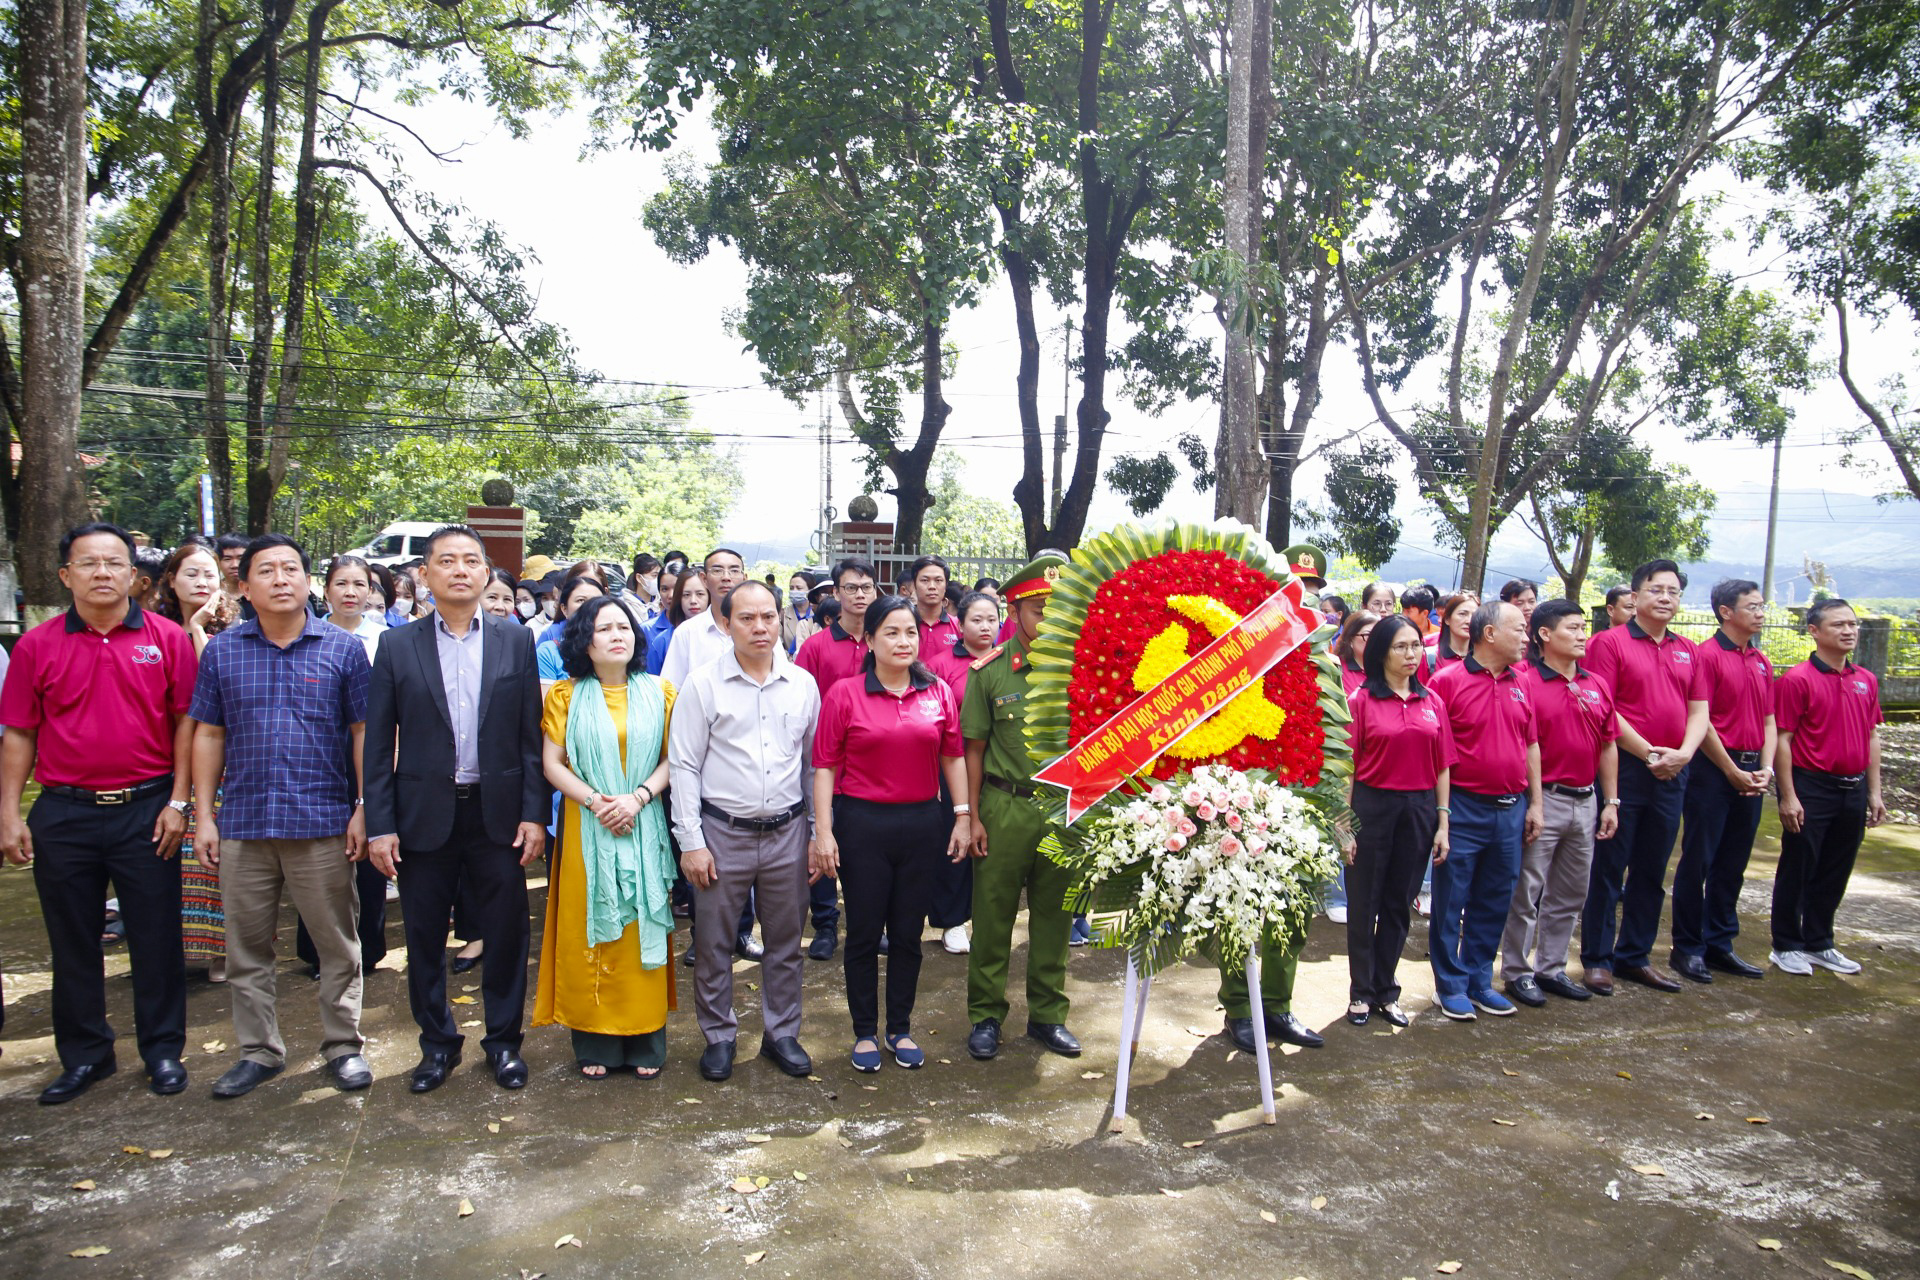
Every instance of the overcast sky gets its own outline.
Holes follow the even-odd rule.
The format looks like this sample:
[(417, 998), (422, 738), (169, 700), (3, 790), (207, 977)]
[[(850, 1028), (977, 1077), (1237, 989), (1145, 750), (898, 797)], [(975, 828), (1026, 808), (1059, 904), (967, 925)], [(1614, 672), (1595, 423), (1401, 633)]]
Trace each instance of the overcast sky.
[[(731, 440), (742, 439), (743, 490), (725, 527), (728, 538), (744, 542), (794, 539), (817, 527), (819, 503), (818, 415), (763, 387), (757, 362), (728, 330), (725, 315), (743, 299), (745, 268), (727, 249), (688, 269), (668, 261), (639, 222), (643, 202), (663, 185), (664, 154), (623, 149), (580, 158), (586, 128), (580, 115), (542, 122), (526, 141), (516, 141), (481, 110), (444, 97), (410, 117), (436, 149), (464, 143), (449, 166), (412, 151), (413, 180), (497, 223), (509, 238), (531, 248), (540, 260), (528, 269), (545, 317), (570, 331), (584, 364), (611, 378), (678, 383), (691, 389), (695, 423)], [(963, 449), (971, 489), (1008, 497), (1022, 467), (1014, 383), (1018, 354), (1010, 296), (995, 286), (974, 310), (957, 314), (947, 336), (959, 357), (947, 394), (954, 409), (942, 441)], [(1802, 403), (1788, 444), (1787, 484), (1863, 494), (1882, 487), (1860, 471), (1842, 468), (1828, 440), (1858, 415), (1835, 380)], [(1211, 440), (1218, 417), (1211, 403), (1184, 404), (1154, 420), (1115, 396), (1104, 463), (1122, 452), (1152, 453), (1190, 429)], [(1770, 452), (1731, 444), (1690, 444), (1652, 423), (1642, 430), (1661, 458), (1683, 462), (1716, 486), (1769, 483)], [(1328, 355), (1325, 399), (1316, 419), (1316, 438), (1373, 420), (1350, 351), (1340, 347)], [(1856, 375), (1869, 385), (1911, 364), (1914, 330), (1904, 325), (1857, 340)], [(1047, 423), (1062, 408), (1061, 315), (1043, 312), (1042, 417)], [(843, 513), (861, 477), (853, 446), (837, 422), (832, 468), (834, 505)], [(1195, 495), (1184, 479), (1177, 483), (1167, 510), (1182, 517), (1210, 518), (1212, 495)], [(1128, 516), (1120, 500), (1105, 494), (1096, 499), (1089, 528), (1101, 529)], [(1730, 494), (1722, 515), (1764, 515), (1764, 499)], [(1295, 490), (1305, 501), (1318, 501), (1321, 474), (1310, 467)], [(1761, 270), (1733, 248), (1728, 265)], [(703, 131), (689, 131), (696, 155), (706, 148)], [(1218, 333), (1211, 316), (1196, 316), (1197, 326)], [(890, 517), (892, 500), (880, 494), (883, 518)], [(1758, 500), (1761, 510), (1732, 509)], [(1415, 398), (1411, 384), (1398, 402)]]

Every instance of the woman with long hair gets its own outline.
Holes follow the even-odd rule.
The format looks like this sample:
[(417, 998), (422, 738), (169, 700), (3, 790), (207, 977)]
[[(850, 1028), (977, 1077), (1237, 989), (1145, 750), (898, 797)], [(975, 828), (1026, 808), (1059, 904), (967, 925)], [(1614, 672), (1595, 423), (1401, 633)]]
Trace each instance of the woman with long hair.
[(558, 646), (566, 621), (588, 601), (607, 594), (604, 584), (592, 577), (583, 575), (565, 578), (558, 591), (558, 621), (545, 632), (545, 637), (535, 646), (542, 689), (549, 692), (553, 685), (565, 676), (564, 663)]
[(1440, 625), (1431, 649), (1430, 670), (1437, 671), (1447, 663), (1464, 659), (1471, 651), (1471, 618), (1478, 605), (1478, 599), (1470, 593), (1455, 593), (1445, 598), (1440, 605)]
[(1395, 615), (1374, 625), (1363, 656), (1366, 682), (1351, 695), (1350, 739), (1354, 761), (1349, 801), (1355, 831), (1343, 841), (1351, 900), (1347, 924), (1350, 983), (1349, 1023), (1363, 1026), (1374, 1013), (1398, 1028), (1409, 1022), (1398, 1002), (1397, 966), (1410, 929), (1412, 903), (1425, 867), (1446, 860), (1449, 846), (1449, 782), (1456, 753), (1443, 702), (1419, 680), (1425, 651), (1417, 626)]
[(647, 644), (646, 665), (648, 673), (658, 675), (663, 667), (674, 629), (707, 609), (711, 602), (703, 570), (698, 566), (690, 566), (673, 580), (668, 606), (663, 616), (667, 625), (654, 633)]
[[(158, 572), (153, 590), (156, 612), (183, 627), (199, 656), (210, 638), (238, 620), (236, 602), (222, 590), (221, 565), (210, 545), (192, 538), (175, 549)], [(187, 814), (187, 831), (180, 847), (182, 894), (183, 951), (188, 966), (206, 965), (210, 982), (226, 981), (226, 951), (223, 908), (218, 871), (194, 857), (195, 813), (191, 807)]]
[(666, 1064), (666, 1014), (677, 1006), (671, 959), (673, 923), (669, 894), (677, 872), (660, 792), (668, 783), (667, 730), (675, 691), (669, 683), (644, 672), (632, 617), (616, 600), (601, 596), (586, 599), (570, 618), (560, 640), (565, 676), (547, 693), (543, 721), (543, 770), (567, 803), (561, 848), (553, 860), (533, 1023), (567, 1026), (581, 1078), (597, 1082), (617, 1073), (655, 1079)]
[(482, 612), (509, 620), (515, 619), (515, 607), (518, 584), (513, 575), (504, 569), (494, 568), (489, 570), (487, 582), (482, 591), (480, 605)]
[(370, 565), (361, 556), (339, 555), (333, 558), (328, 567), (323, 588), (328, 608), (327, 621), (354, 635), (362, 644), (371, 663), (381, 637), (387, 629), (383, 620), (377, 620), (370, 608), (376, 581)]
[(887, 966), (885, 1043), (899, 1066), (912, 1070), (925, 1064), (924, 1050), (911, 1038), (911, 1022), (921, 961), (921, 937), (941, 853), (955, 863), (966, 858), (972, 838), (970, 809), (964, 802), (948, 808), (940, 799), (942, 780), (953, 797), (968, 795), (958, 707), (950, 688), (918, 660), (920, 631), (913, 603), (904, 596), (888, 595), (867, 610), (863, 625), (868, 646), (863, 676), (836, 681), (824, 697), (813, 746), (816, 837), (814, 871), (841, 879), (848, 928), (844, 967), (854, 1042), (851, 1064), (862, 1073), (880, 1070), (878, 956), (883, 929), (890, 940)]
[(1362, 663), (1365, 646), (1379, 620), (1378, 616), (1368, 610), (1350, 612), (1330, 647), (1330, 652), (1340, 663), (1343, 691), (1349, 697), (1366, 680)]

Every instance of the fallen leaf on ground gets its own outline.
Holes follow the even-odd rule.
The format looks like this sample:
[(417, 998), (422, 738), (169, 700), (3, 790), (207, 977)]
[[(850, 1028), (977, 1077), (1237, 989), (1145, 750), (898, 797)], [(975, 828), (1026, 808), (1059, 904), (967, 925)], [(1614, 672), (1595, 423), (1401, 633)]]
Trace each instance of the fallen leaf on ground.
[(1873, 1280), (1871, 1274), (1864, 1270), (1850, 1264), (1829, 1259), (1823, 1259), (1826, 1265), (1835, 1270), (1847, 1275), (1855, 1277), (1859, 1280)]
[(1509, 1077), (1518, 1077), (1520, 1073), (1517, 1072), (1510, 1069), (1502, 1068), (1502, 1075)]
[(1459, 1261), (1443, 1261), (1436, 1265), (1435, 1271), (1444, 1274), (1453, 1274), (1458, 1272), (1463, 1268), (1463, 1263)]
[(683, 1105), (702, 1105), (702, 1100), (695, 1097), (685, 1097), (680, 1100)]
[(457, 1211), (457, 1217), (460, 1218), (471, 1216), (476, 1212), (469, 1198), (464, 1198), (460, 1200)]
[(173, 1149), (169, 1148), (151, 1149), (146, 1153), (150, 1159), (156, 1160), (169, 1158), (173, 1153)]
[(1083, 1080), (1091, 1080), (1103, 1078), (1105, 1073), (1101, 1071), (1088, 1070), (1080, 1074)]
[(1622, 1079), (1631, 1080), (1633, 1075), (1628, 1071), (1620, 1070), (1616, 1072), (1617, 1077)]
[(92, 1258), (106, 1255), (111, 1252), (111, 1248), (106, 1246), (94, 1245), (71, 1250), (68, 1256), (75, 1258)]
[(489, 1133), (496, 1134), (500, 1133), (500, 1125), (496, 1122), (489, 1122), (486, 1127)]
[(1760, 1116), (1750, 1116), (1746, 1118), (1746, 1123), (1753, 1124), (1763, 1125), (1771, 1123), (1769, 1118)]
[(1762, 1238), (1756, 1241), (1757, 1247), (1764, 1250), (1773, 1251), (1780, 1251), (1783, 1247), (1782, 1242), (1777, 1239), (1769, 1238)]
[(1617, 1201), (1620, 1199), (1620, 1193), (1619, 1182), (1616, 1180), (1610, 1180), (1606, 1185), (1604, 1190), (1606, 1195), (1611, 1199)]
[(1165, 1196), (1176, 1199), (1182, 1198), (1184, 1193), (1179, 1191), (1165, 1188), (1161, 1188), (1161, 1193)]
[(879, 1091), (879, 1086), (867, 1084), (861, 1086), (864, 1091)]
[(83, 1179), (71, 1184), (70, 1189), (78, 1191), (92, 1191), (96, 1189), (96, 1183), (91, 1179)]
[(757, 1188), (765, 1188), (771, 1184), (771, 1177), (764, 1175), (759, 1175), (754, 1178), (754, 1182)]
[(511, 1122), (515, 1120), (515, 1116), (511, 1115), (504, 1115), (500, 1117), (500, 1122), (505, 1123)]
[(1272, 1224), (1278, 1223), (1277, 1215), (1268, 1210), (1261, 1210), (1258, 1215), (1263, 1221)]
[(1634, 1172), (1647, 1176), (1657, 1176), (1662, 1177), (1666, 1176), (1666, 1171), (1663, 1166), (1656, 1163), (1633, 1164), (1631, 1167)]
[(1716, 1118), (1714, 1113), (1704, 1111), (1696, 1114), (1695, 1119), (1703, 1121), (1710, 1121)]
[(810, 1075), (807, 1077), (810, 1082), (823, 1082), (822, 1078), (816, 1075)]
[(460, 1024), (464, 1028), (475, 1028), (483, 1025), (482, 1021), (478, 1019), (466, 1020)]
[(1205, 1038), (1213, 1033), (1190, 1026), (1185, 1028), (1186, 1033), (1193, 1036)]
[(124, 1154), (137, 1155), (145, 1154), (145, 1148), (134, 1145), (124, 1145), (122, 1149)]
[(572, 1233), (568, 1233), (555, 1241), (553, 1248), (569, 1247), (582, 1248), (582, 1242)]
[(212, 1053), (219, 1053), (225, 1051), (228, 1047), (226, 1043), (217, 1039), (202, 1043), (201, 1047), (205, 1052)]
[(753, 1179), (745, 1176), (735, 1179), (729, 1186), (730, 1190), (742, 1195), (753, 1194), (759, 1189)]
[(473, 1005), (477, 1003), (475, 997), (462, 995), (451, 998), (450, 1003), (456, 1005)]
[(1506, 1119), (1495, 1117), (1492, 1122), (1496, 1125), (1507, 1127), (1516, 1127), (1517, 1122)]
[(771, 1142), (772, 1139), (770, 1135), (755, 1133), (745, 1135), (745, 1141), (756, 1144), (763, 1144)]
[(750, 1266), (755, 1265), (762, 1261), (767, 1255), (767, 1250), (761, 1250), (745, 1255), (744, 1256), (744, 1264)]
[(519, 1274), (521, 1280), (545, 1280), (545, 1272), (535, 1272), (525, 1268), (521, 1268)]
[(929, 1117), (914, 1117), (915, 1123), (924, 1126), (930, 1126), (934, 1123)]
[(951, 1059), (945, 1058), (941, 1058), (937, 1061), (943, 1065), (951, 1065)]
[(913, 1176), (910, 1172), (905, 1174), (905, 1182), (908, 1184), (913, 1184), (914, 1180)]
[(1328, 1198), (1323, 1195), (1319, 1195), (1312, 1198), (1310, 1202), (1310, 1207), (1316, 1211), (1324, 1209), (1328, 1202)]
[(796, 1170), (792, 1174), (793, 1179), (797, 1182), (807, 1182), (810, 1178), (805, 1172)]
[(476, 984), (466, 984), (461, 987), (463, 992), (470, 993), (477, 991), (481, 988)]
[(851, 1149), (854, 1145), (851, 1140), (841, 1138), (839, 1141), (843, 1149)]
[(1377, 1037), (1390, 1037), (1394, 1034), (1392, 1031), (1384, 1030), (1377, 1030), (1372, 1034)]
[(1205, 1139), (1194, 1140), (1186, 1141), (1181, 1144), (1183, 1148), (1191, 1149), (1201, 1147), (1204, 1143)]

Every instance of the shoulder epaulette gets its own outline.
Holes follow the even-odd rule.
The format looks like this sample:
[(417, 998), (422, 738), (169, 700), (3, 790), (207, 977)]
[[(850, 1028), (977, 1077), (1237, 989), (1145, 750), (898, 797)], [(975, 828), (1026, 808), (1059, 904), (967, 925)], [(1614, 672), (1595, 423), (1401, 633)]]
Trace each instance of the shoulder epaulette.
[(997, 645), (987, 653), (973, 661), (970, 665), (970, 671), (978, 671), (982, 669), (1000, 656), (1005, 649), (1004, 645)]

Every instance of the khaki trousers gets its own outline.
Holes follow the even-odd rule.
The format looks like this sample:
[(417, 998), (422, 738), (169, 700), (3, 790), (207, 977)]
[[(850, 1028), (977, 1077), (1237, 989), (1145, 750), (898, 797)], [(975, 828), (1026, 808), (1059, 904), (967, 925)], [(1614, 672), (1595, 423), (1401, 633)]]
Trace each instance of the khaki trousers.
[(1543, 794), (1543, 825), (1540, 837), (1524, 847), (1521, 869), (1501, 943), (1503, 979), (1509, 984), (1530, 973), (1543, 977), (1564, 977), (1573, 929), (1587, 898), (1595, 846), (1597, 794), (1575, 799), (1549, 790)]
[(285, 1066), (286, 1048), (277, 1026), (274, 940), (283, 886), (308, 929), (318, 954), (323, 1057), (326, 1061), (361, 1052), (365, 1044), (359, 1030), (363, 979), (357, 930), (359, 907), (353, 864), (346, 859), (343, 835), (311, 839), (223, 840), (219, 870), (227, 936), (228, 975), (236, 1037), (245, 1058), (269, 1067)]

